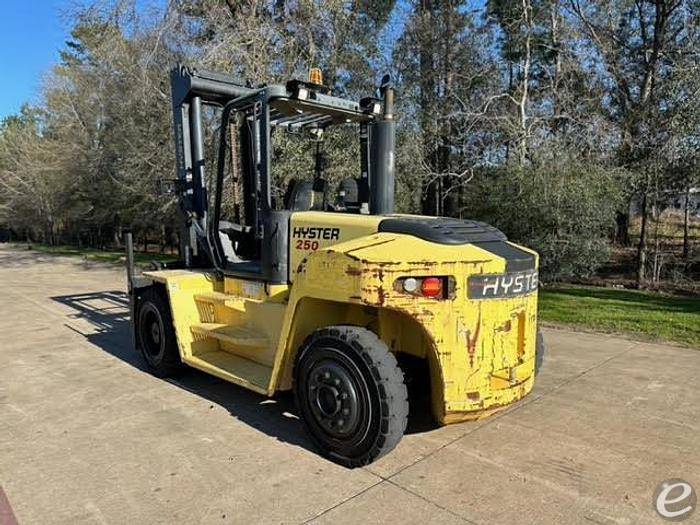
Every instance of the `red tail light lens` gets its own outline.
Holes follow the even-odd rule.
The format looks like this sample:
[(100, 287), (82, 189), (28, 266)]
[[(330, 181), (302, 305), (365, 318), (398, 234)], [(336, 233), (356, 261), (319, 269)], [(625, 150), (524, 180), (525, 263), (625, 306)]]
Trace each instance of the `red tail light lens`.
[(429, 277), (422, 280), (421, 289), (422, 295), (426, 297), (435, 298), (441, 296), (443, 292), (442, 279), (435, 277)]
[(454, 277), (446, 276), (435, 277), (437, 276), (423, 277), (418, 276), (416, 277), (402, 277), (396, 280), (393, 287), (396, 292), (408, 294), (417, 297), (423, 297), (433, 299), (454, 299), (455, 283)]

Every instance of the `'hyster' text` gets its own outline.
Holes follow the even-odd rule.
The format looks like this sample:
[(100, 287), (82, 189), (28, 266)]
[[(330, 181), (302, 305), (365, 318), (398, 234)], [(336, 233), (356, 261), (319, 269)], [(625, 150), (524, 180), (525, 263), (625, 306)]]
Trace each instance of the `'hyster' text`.
[(538, 286), (538, 274), (536, 270), (524, 271), (526, 272), (509, 273), (498, 275), (483, 275), (473, 276), (468, 279), (468, 288), (469, 298), (479, 299), (509, 297), (528, 294), (537, 290)]
[(339, 240), (340, 229), (331, 227), (294, 227), (292, 237), (299, 239), (299, 238), (304, 239), (335, 240)]

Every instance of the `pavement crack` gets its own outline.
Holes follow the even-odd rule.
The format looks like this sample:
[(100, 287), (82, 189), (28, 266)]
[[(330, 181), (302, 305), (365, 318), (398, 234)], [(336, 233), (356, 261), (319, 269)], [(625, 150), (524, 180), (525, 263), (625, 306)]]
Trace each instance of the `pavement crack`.
[(388, 480), (380, 476), (373, 474), (375, 476), (379, 477), (380, 479), (374, 483), (356, 493), (325, 509), (312, 517), (302, 521), (300, 525), (311, 523), (315, 520), (348, 502), (353, 500), (358, 497), (364, 494), (373, 488)]
[(416, 492), (393, 481), (389, 479), (385, 479), (386, 482), (432, 505), (457, 518), (466, 523), (473, 525), (478, 525), (478, 523), (468, 519), (452, 510)]

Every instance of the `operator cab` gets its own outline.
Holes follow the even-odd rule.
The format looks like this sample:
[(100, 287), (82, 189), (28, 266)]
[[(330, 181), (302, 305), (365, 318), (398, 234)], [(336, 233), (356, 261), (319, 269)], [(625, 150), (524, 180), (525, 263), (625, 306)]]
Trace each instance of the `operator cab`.
[[(293, 212), (315, 211), (356, 214), (382, 213), (382, 208), (369, 201), (387, 202), (384, 211), (393, 209), (393, 126), (390, 140), (378, 140), (388, 133), (379, 124), (386, 119), (387, 103), (369, 96), (358, 102), (333, 96), (322, 82), (319, 70), (312, 69), (309, 82), (294, 80), (284, 85), (268, 85), (252, 88), (224, 75), (178, 67), (172, 75), (177, 153), (181, 207), (188, 214), (184, 248), (186, 265), (212, 267), (228, 275), (287, 282), (288, 236), (290, 216)], [(217, 137), (209, 136), (211, 148), (202, 127), (203, 107), (214, 109), (220, 116), (208, 119), (218, 125)], [(342, 146), (331, 150), (344, 152), (344, 158), (329, 159), (325, 145), (328, 140)], [(215, 149), (219, 152), (215, 163), (208, 162), (203, 153)], [(381, 175), (389, 171), (391, 175), (391, 189)], [(392, 91), (385, 76), (382, 94)], [(213, 176), (204, 172), (207, 165), (216, 166)], [(299, 169), (305, 159), (308, 169)], [(380, 154), (377, 143), (385, 148)], [(392, 148), (385, 156), (387, 144)]]

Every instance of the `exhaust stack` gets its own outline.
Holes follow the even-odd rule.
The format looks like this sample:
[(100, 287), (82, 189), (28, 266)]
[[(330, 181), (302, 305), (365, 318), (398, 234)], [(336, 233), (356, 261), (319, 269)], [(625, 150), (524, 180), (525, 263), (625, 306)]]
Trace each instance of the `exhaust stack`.
[(371, 132), (370, 215), (382, 215), (394, 213), (395, 167), (395, 132), (394, 109), (394, 89), (390, 82), (389, 75), (384, 75), (380, 89), (383, 101), (383, 111), (382, 118), (371, 126)]

